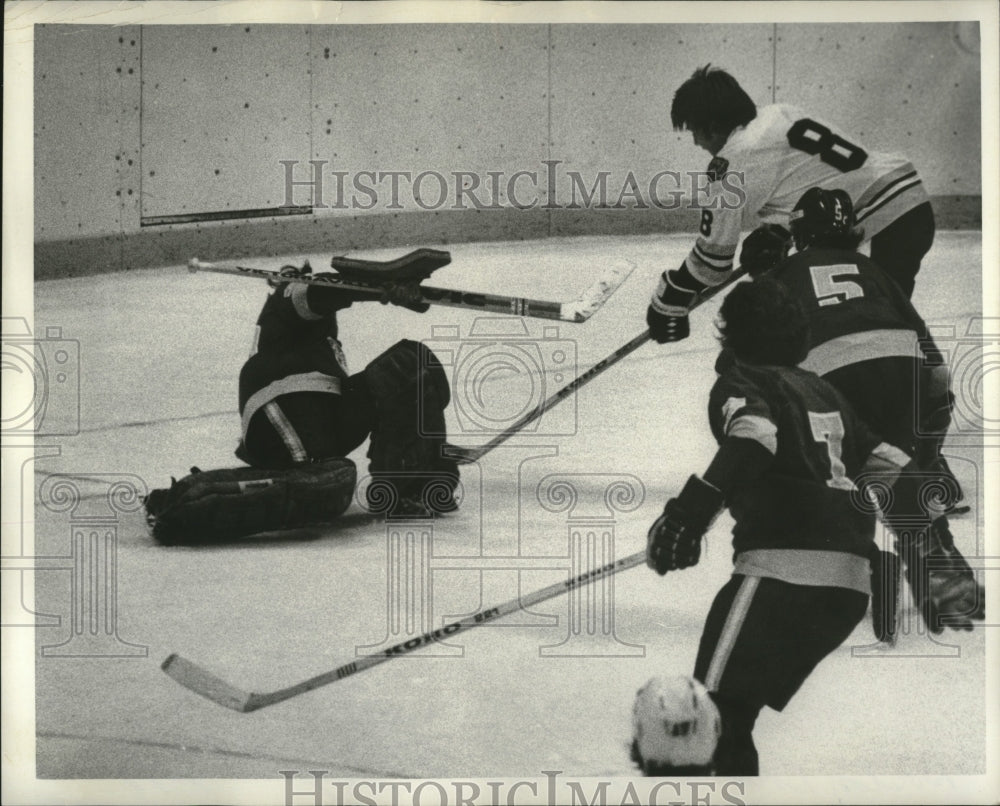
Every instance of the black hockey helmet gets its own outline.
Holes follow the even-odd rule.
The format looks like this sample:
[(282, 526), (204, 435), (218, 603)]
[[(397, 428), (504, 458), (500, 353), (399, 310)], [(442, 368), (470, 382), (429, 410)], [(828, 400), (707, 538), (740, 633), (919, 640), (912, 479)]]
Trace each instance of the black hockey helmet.
[(807, 356), (809, 348), (809, 320), (801, 303), (785, 285), (770, 277), (765, 276), (752, 282), (737, 284), (724, 300), (720, 309), (717, 326), (723, 348), (728, 349), (740, 360), (750, 364), (796, 366)]
[(853, 203), (848, 193), (840, 189), (828, 190), (818, 187), (812, 187), (804, 193), (795, 206), (790, 216), (790, 226), (796, 247), (800, 251), (821, 242), (832, 241), (842, 241), (852, 232), (855, 222)]

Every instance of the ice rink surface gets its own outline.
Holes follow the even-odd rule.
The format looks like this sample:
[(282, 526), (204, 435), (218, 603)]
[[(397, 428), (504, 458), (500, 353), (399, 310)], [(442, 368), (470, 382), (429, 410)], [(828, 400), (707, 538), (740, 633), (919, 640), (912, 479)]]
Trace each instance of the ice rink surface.
[[(704, 615), (731, 568), (728, 515), (715, 522), (700, 566), (661, 578), (641, 567), (508, 618), (255, 713), (233, 713), (182, 688), (159, 669), (164, 657), (175, 651), (248, 690), (266, 691), (295, 683), (443, 623), (585, 570), (570, 535), (619, 557), (644, 549), (647, 528), (690, 473), (703, 471), (714, 450), (705, 409), (716, 350), (713, 301), (693, 314), (691, 338), (675, 345), (647, 345), (544, 416), (534, 432), (520, 435), (461, 472), (465, 503), (458, 513), (413, 526), (402, 559), (388, 551), (393, 528), (355, 503), (337, 526), (213, 547), (162, 547), (148, 536), (141, 508), (121, 512), (112, 528), (116, 541), (96, 585), (117, 585), (117, 607), (100, 611), (117, 636), (92, 657), (77, 657), (72, 596), (88, 587), (65, 561), (35, 575), (36, 611), (49, 625), (36, 629), (37, 770), (40, 778), (276, 778), (279, 770), (321, 769), (340, 777), (539, 776), (543, 769), (581, 776), (629, 776), (630, 710), (636, 689), (652, 675), (690, 672)], [(267, 287), (259, 280), (198, 274), (178, 267), (35, 283), (35, 334), (51, 326), (79, 344), (80, 433), (37, 440), (60, 450), (34, 461), (36, 556), (68, 557), (79, 513), (104, 501), (109, 482), (123, 477), (156, 489), (189, 470), (233, 466), (239, 426), (235, 385)], [(562, 300), (573, 298), (622, 256), (638, 268), (603, 308), (584, 324), (498, 317), (438, 306), (423, 315), (376, 304), (357, 304), (340, 316), (341, 337), (352, 373), (400, 338), (423, 339), (451, 366), (455, 390), (447, 421), (455, 443), (474, 446), (489, 439), (488, 423), (506, 424), (645, 329), (645, 306), (659, 270), (680, 264), (688, 237), (654, 236), (452, 245), (452, 263), (434, 274), (433, 285)], [(914, 620), (894, 648), (875, 648), (867, 619), (843, 647), (822, 664), (782, 714), (764, 711), (755, 732), (763, 775), (966, 775), (985, 771), (984, 630), (930, 638)], [(915, 303), (929, 322), (962, 334), (982, 311), (980, 233), (941, 233), (917, 280)], [(972, 557), (982, 550), (982, 450), (956, 437), (945, 449), (974, 509), (952, 525), (960, 549)], [(74, 511), (53, 503), (53, 476), (68, 476), (83, 496)], [(318, 272), (329, 264), (327, 254), (242, 261), (266, 269), (309, 257)], [(357, 254), (382, 260), (404, 253), (396, 249)], [(365, 479), (365, 445), (352, 455)]]

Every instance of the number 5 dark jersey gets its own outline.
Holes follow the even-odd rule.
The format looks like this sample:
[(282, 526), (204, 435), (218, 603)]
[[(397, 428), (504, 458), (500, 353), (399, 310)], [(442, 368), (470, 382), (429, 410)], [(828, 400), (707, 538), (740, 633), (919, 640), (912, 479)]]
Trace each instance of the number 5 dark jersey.
[(895, 356), (916, 359), (921, 358), (921, 347), (935, 362), (940, 360), (923, 320), (897, 285), (870, 259), (851, 250), (812, 248), (788, 257), (768, 275), (782, 284), (803, 304), (810, 322), (810, 353), (800, 366), (822, 376), (846, 365), (872, 359)]
[[(736, 481), (728, 491), (726, 504), (735, 521), (733, 537), (737, 573), (741, 573), (741, 563), (766, 567), (757, 575), (773, 576), (801, 584), (840, 584), (867, 590), (867, 563), (855, 558), (868, 558), (876, 525), (872, 508), (860, 506), (852, 477), (858, 474), (873, 455), (902, 468), (909, 457), (874, 436), (832, 386), (811, 372), (792, 367), (750, 365), (735, 360), (715, 382), (710, 394), (709, 415), (712, 432), (719, 444), (731, 439), (754, 440), (772, 455), (769, 465), (759, 474), (734, 473)], [(845, 574), (857, 584), (827, 575), (817, 561), (816, 551), (831, 552), (822, 559), (828, 563), (842, 562)]]

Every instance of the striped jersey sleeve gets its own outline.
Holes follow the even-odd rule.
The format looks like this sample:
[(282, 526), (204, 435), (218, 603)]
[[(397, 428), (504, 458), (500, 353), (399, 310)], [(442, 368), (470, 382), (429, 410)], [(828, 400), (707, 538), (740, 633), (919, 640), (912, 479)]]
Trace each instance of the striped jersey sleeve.
[(711, 393), (709, 412), (710, 425), (717, 442), (721, 443), (728, 437), (754, 440), (773, 455), (777, 450), (777, 426), (769, 405), (764, 396), (742, 376), (724, 375), (717, 382)]

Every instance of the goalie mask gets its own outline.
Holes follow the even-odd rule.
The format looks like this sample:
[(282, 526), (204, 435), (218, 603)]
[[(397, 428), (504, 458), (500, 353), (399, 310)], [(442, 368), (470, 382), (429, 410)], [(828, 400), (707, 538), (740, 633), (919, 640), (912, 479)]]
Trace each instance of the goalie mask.
[(679, 675), (671, 678), (653, 677), (637, 693), (633, 709), (633, 731), (632, 758), (646, 776), (683, 775), (711, 775), (713, 758), (721, 731), (721, 718), (717, 707), (702, 684), (689, 676)]
[(790, 216), (790, 226), (796, 247), (799, 251), (815, 245), (833, 245), (850, 234), (855, 224), (853, 203), (849, 195), (843, 190), (825, 190), (816, 186), (806, 191), (796, 204)]

